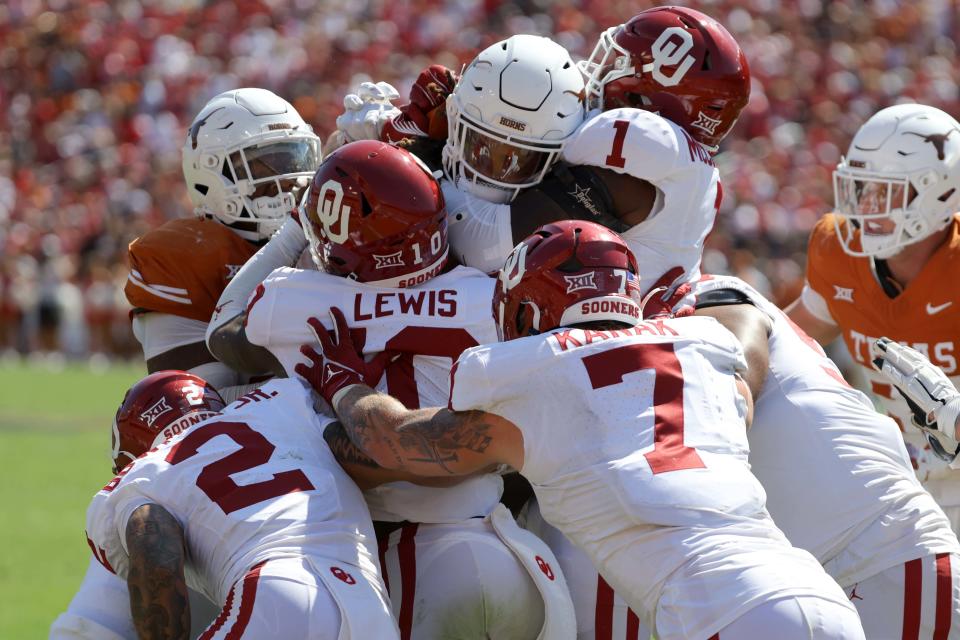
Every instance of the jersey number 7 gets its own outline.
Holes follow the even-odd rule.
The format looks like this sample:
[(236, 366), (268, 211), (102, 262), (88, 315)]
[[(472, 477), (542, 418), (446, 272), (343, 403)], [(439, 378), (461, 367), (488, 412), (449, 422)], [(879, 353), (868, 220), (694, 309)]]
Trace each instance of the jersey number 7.
[(644, 456), (653, 474), (706, 467), (695, 449), (684, 444), (683, 379), (682, 369), (672, 343), (627, 345), (587, 356), (582, 359), (593, 388), (598, 389), (622, 383), (625, 374), (652, 368), (655, 373), (653, 396), (654, 422), (654, 449)]

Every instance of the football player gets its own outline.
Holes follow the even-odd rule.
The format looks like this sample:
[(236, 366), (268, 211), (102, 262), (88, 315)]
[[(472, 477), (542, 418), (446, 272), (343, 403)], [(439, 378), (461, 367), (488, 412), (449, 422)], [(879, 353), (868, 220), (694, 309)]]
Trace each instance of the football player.
[(359, 490), (334, 459), (321, 434), (334, 419), (316, 414), (313, 395), (297, 379), (270, 382), (226, 407), (216, 391), (202, 379), (184, 372), (166, 371), (149, 375), (129, 389), (113, 424), (113, 456), (118, 475), (94, 496), (87, 513), (87, 538), (95, 559), (126, 581), (130, 592), (129, 605), (139, 637), (188, 638), (190, 620), (187, 581), (223, 608), (202, 638), (256, 637), (354, 639), (399, 638), (378, 568), (371, 521)]
[[(428, 169), (409, 152), (379, 141), (358, 141), (341, 147), (325, 158), (298, 213), (319, 271), (282, 268), (272, 273), (253, 293), (244, 313), (211, 332), (212, 351), (255, 368), (260, 354), (266, 352), (290, 373), (303, 358), (299, 347), (314, 338), (305, 321), (318, 310), (340, 305), (350, 309), (350, 327), (368, 355), (389, 353), (391, 358), (379, 385), (414, 408), (446, 401), (451, 367), (465, 348), (497, 340), (489, 308), (494, 281), (474, 268), (448, 266), (447, 219), (441, 190)], [(533, 535), (520, 529), (499, 501), (503, 486), (500, 476), (487, 470), (457, 485), (440, 489), (404, 483), (388, 484), (365, 494), (378, 529), (381, 559), (399, 625), (405, 638), (574, 638), (573, 608), (551, 551)], [(339, 457), (351, 463), (375, 464), (368, 459), (359, 460), (344, 433), (329, 441)]]
[(589, 554), (602, 573), (662, 640), (685, 638), (864, 638), (855, 609), (809, 553), (792, 547), (764, 510), (764, 492), (748, 468), (746, 435), (752, 394), (738, 374), (746, 365), (740, 343), (712, 318), (642, 321), (636, 260), (619, 236), (594, 223), (567, 221), (547, 225), (516, 247), (500, 273), (492, 308), (503, 343), (466, 350), (453, 369), (448, 409), (411, 409), (363, 384), (356, 372), (363, 365), (342, 312), (333, 307), (337, 343), (313, 320), (323, 354), (304, 348), (314, 364), (296, 368), (335, 408), (352, 440), (382, 465), (428, 476), (472, 473), (501, 463), (520, 470), (532, 483), (545, 517)]
[[(204, 344), (205, 329), (227, 283), (264, 242), (278, 231), (296, 207), (298, 193), (309, 181), (320, 161), (319, 139), (290, 104), (268, 90), (247, 88), (220, 93), (204, 106), (189, 127), (182, 151), (183, 173), (196, 216), (172, 220), (132, 242), (129, 249), (130, 274), (124, 291), (133, 309), (133, 329), (144, 350), (148, 371), (183, 369), (200, 375), (231, 399), (244, 390), (227, 393), (226, 389), (246, 382), (235, 371), (216, 361)], [(293, 223), (284, 228), (272, 247), (282, 249), (282, 259), (291, 265), (305, 246), (298, 226)]]
[[(132, 307), (133, 332), (142, 345), (148, 371), (175, 369), (190, 371), (205, 378), (229, 400), (253, 388), (241, 374), (215, 360), (204, 345), (204, 332), (223, 289), (239, 268), (277, 230), (296, 206), (296, 195), (318, 166), (320, 157), (319, 139), (289, 103), (266, 89), (245, 88), (221, 93), (205, 105), (187, 131), (182, 151), (183, 173), (197, 217), (171, 220), (132, 242), (129, 249), (130, 274), (124, 291)], [(111, 598), (98, 597), (97, 593), (114, 592), (126, 599), (124, 585), (92, 561), (80, 589), (65, 614), (56, 620), (50, 635), (79, 634), (89, 625), (129, 630), (128, 614), (121, 610), (118, 617), (107, 609)], [(275, 261), (293, 265), (306, 245), (299, 227), (293, 222), (283, 228), (270, 247)], [(195, 613), (202, 611), (199, 600), (195, 602)]]
[[(509, 141), (517, 132), (509, 122), (544, 131), (558, 128), (552, 109), (516, 114), (506, 90), (478, 92), (472, 73), (485, 73), (486, 66), (468, 67), (446, 103), (449, 131), (443, 155), (447, 179), (442, 182), (451, 220), (451, 247), (461, 263), (495, 273), (516, 243), (546, 221), (575, 218), (598, 222), (621, 233), (638, 255), (644, 282), (654, 283), (674, 267), (680, 267), (678, 283), (697, 277), (703, 242), (712, 225), (722, 197), (719, 175), (711, 158), (747, 103), (750, 91), (749, 65), (736, 40), (713, 18), (685, 7), (659, 7), (642, 12), (627, 22), (603, 32), (590, 59), (578, 64), (586, 79), (585, 96), (590, 111), (583, 126), (564, 139), (559, 163), (552, 172), (539, 175), (522, 190), (499, 191), (480, 188), (461, 178), (464, 139), (463, 114), (482, 114), (486, 135)], [(384, 139), (398, 135), (388, 123), (408, 117), (384, 105), (384, 92), (366, 91), (337, 122), (347, 137), (369, 135), (371, 120), (383, 123), (377, 130)], [(418, 79), (418, 96), (431, 95), (435, 103), (448, 84), (443, 73), (437, 70)], [(418, 114), (433, 104), (422, 98)]]
[(948, 515), (955, 531), (960, 531), (960, 476), (928, 443), (923, 432), (911, 425), (911, 412), (905, 401), (871, 365), (870, 347), (879, 336), (886, 336), (919, 350), (949, 375), (955, 385), (960, 381), (956, 345), (957, 324), (960, 319), (960, 300), (951, 286), (944, 286), (960, 263), (960, 221), (955, 214), (960, 206), (960, 123), (945, 112), (927, 105), (905, 104), (882, 109), (861, 126), (834, 173), (835, 212), (824, 216), (813, 229), (809, 241), (806, 280), (802, 295), (787, 308), (788, 315), (809, 334), (825, 345), (840, 335), (880, 404), (899, 424), (919, 479)]

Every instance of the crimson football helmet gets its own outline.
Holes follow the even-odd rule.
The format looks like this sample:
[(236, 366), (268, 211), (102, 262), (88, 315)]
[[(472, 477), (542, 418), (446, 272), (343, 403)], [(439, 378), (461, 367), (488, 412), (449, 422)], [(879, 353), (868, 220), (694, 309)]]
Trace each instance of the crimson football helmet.
[(723, 26), (705, 14), (686, 7), (666, 6), (643, 11), (624, 24), (603, 32), (589, 59), (579, 64), (585, 76), (589, 107), (607, 110), (623, 107), (639, 108), (655, 112), (681, 126), (695, 139), (713, 151), (732, 128), (749, 99), (750, 75), (748, 63), (737, 42)]
[(217, 391), (205, 381), (197, 376), (183, 371), (167, 370), (152, 373), (135, 384), (127, 392), (112, 424), (112, 455), (115, 473), (142, 454), (193, 425), (218, 413), (225, 407), (225, 403)]
[(588, 221), (564, 220), (542, 226), (516, 246), (508, 257), (499, 275), (493, 301), (493, 313), (501, 341), (538, 334), (558, 327), (603, 320), (620, 322), (632, 327), (641, 320), (641, 300), (636, 259), (620, 236), (603, 226)]
[(415, 156), (405, 150), (379, 141), (363, 140), (342, 146), (323, 161), (299, 210), (300, 219), (309, 242), (312, 257), (321, 270), (367, 283), (390, 287), (407, 287), (419, 284), (438, 274), (445, 264), (448, 255), (446, 209), (442, 193), (436, 180), (426, 166)]

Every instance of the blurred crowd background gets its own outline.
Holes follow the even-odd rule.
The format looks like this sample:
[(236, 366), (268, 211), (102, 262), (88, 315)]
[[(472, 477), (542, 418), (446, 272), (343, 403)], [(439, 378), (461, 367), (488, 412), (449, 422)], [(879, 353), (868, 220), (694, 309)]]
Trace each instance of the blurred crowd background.
[(192, 117), (211, 96), (228, 89), (251, 85), (270, 89), (291, 101), (324, 140), (332, 130), (345, 94), (363, 80), (388, 80), (404, 94), (421, 68), (434, 61), (458, 69), (483, 47), (513, 33), (551, 35), (579, 58), (589, 54), (600, 32), (656, 4), (685, 4), (709, 13), (727, 27), (744, 48), (754, 76), (750, 104), (718, 156), (726, 194), (705, 258), (705, 271), (737, 274), (786, 305), (802, 287), (807, 233), (817, 218), (832, 207), (831, 172), (859, 125), (878, 109), (900, 101), (926, 102), (960, 117), (960, 63), (956, 43), (960, 36), (960, 3), (953, 0), (709, 0), (674, 3), (612, 0), (6, 0), (0, 3), (0, 353), (129, 356), (141, 353), (130, 331), (122, 289), (127, 276), (126, 247), (131, 240), (170, 218), (192, 215), (182, 183), (179, 150)]

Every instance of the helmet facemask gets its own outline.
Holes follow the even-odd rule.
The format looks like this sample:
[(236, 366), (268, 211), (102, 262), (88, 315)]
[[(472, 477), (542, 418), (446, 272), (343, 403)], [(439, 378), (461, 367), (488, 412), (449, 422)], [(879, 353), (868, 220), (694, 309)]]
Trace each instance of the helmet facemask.
[(197, 208), (198, 213), (216, 218), (233, 229), (244, 238), (253, 241), (266, 240), (278, 229), (287, 215), (296, 208), (298, 195), (308, 184), (321, 158), (319, 141), (312, 136), (295, 134), (278, 138), (271, 137), (253, 142), (246, 140), (237, 145), (220, 150), (213, 150), (201, 157), (205, 165), (212, 165), (209, 173), (216, 173), (222, 186), (221, 205), (216, 207), (209, 198)]
[(539, 184), (558, 158), (563, 146), (563, 141), (552, 142), (502, 134), (478, 122), (456, 109), (448, 109), (451, 114), (449, 139), (443, 151), (444, 168), (447, 175), (461, 185), (480, 186), (486, 200), (504, 203), (512, 201), (521, 190)]
[(609, 28), (602, 33), (589, 58), (578, 62), (577, 66), (586, 79), (586, 93), (587, 109), (605, 109), (604, 94), (604, 87), (609, 83), (622, 78), (634, 76), (637, 72), (636, 68), (632, 63), (631, 53), (615, 42), (614, 36), (621, 26)]

